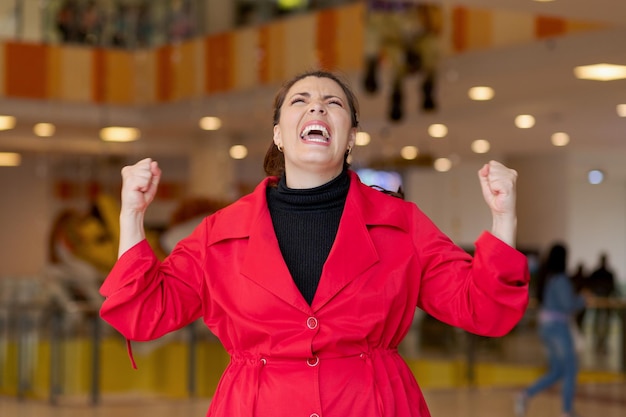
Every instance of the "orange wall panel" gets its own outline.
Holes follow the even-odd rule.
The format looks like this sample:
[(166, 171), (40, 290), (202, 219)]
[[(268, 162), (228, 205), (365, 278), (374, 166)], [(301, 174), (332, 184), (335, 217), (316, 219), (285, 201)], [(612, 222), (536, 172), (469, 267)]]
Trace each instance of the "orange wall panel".
[(339, 41), (337, 38), (337, 15), (334, 9), (326, 9), (316, 13), (316, 52), (318, 65), (321, 69), (332, 70), (336, 68), (337, 64), (337, 44)]
[(535, 19), (535, 35), (538, 39), (556, 36), (564, 34), (566, 31), (566, 23), (564, 19), (551, 17), (546, 17), (540, 16)]
[(166, 102), (171, 100), (173, 96), (173, 92), (174, 72), (172, 66), (172, 62), (173, 48), (170, 46), (164, 46), (157, 49), (156, 54), (156, 62), (157, 74), (155, 78), (156, 86), (155, 88), (157, 101), (162, 102)]
[(105, 85), (106, 89), (105, 93), (106, 101), (110, 103), (123, 105), (130, 104), (134, 104), (135, 100), (134, 68), (133, 64), (134, 60), (134, 52), (118, 50), (109, 50), (105, 52), (106, 70)]
[(468, 40), (467, 35), (469, 24), (469, 12), (467, 8), (463, 7), (455, 7), (452, 12), (452, 34), (451, 38), (453, 51), (458, 52), (462, 52), (468, 49)]
[(234, 61), (233, 44), (233, 35), (230, 33), (223, 33), (209, 36), (205, 39), (205, 53), (206, 75), (205, 88), (207, 94), (226, 91), (232, 88), (234, 76), (233, 59)]
[(14, 97), (36, 99), (43, 99), (47, 98), (47, 79), (46, 75), (48, 60), (47, 61), (48, 47), (41, 44), (32, 44), (13, 42), (10, 41), (5, 44), (5, 92), (7, 96)]
[(262, 56), (261, 61), (261, 78), (265, 84), (269, 84), (282, 81), (286, 76), (285, 67), (286, 55), (284, 47), (286, 34), (285, 24), (280, 21), (273, 24), (265, 26), (261, 29), (261, 47), (263, 48), (261, 52)]
[(337, 67), (344, 71), (356, 71), (362, 69), (364, 58), (364, 35), (365, 7), (363, 3), (360, 2), (344, 7), (336, 9), (337, 17), (336, 52)]
[(105, 51), (99, 47), (93, 50), (92, 58), (91, 75), (92, 84), (91, 82), (91, 92), (93, 101), (97, 103), (102, 103), (106, 101), (106, 60)]
[(5, 47), (4, 43), (0, 43), (0, 80), (2, 80), (2, 82), (0, 82), (0, 97), (5, 96), (6, 92), (5, 91), (5, 82), (4, 84), (5, 76), (6, 61), (5, 58)]

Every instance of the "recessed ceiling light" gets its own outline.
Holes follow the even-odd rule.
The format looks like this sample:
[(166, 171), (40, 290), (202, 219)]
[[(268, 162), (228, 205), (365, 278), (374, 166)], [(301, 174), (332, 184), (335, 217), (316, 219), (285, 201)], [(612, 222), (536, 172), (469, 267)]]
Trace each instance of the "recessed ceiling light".
[(244, 159), (246, 158), (248, 154), (248, 150), (246, 146), (242, 145), (235, 145), (230, 148), (229, 153), (230, 157), (233, 159), (238, 159), (236, 160)]
[(401, 149), (401, 150), (400, 154), (403, 159), (408, 160), (412, 160), (416, 159), (419, 153), (418, 147), (414, 146), (406, 146)]
[(126, 127), (110, 126), (112, 127), (107, 127), (100, 130), (100, 137), (103, 141), (110, 142), (131, 142), (139, 139), (140, 135), (139, 129), (130, 127)]
[(34, 125), (33, 130), (36, 135), (40, 137), (50, 137), (54, 135), (55, 131), (55, 125), (50, 123), (38, 123)]
[(491, 87), (483, 86), (477, 86), (472, 88), (468, 91), (468, 95), (472, 100), (479, 101), (487, 101), (492, 99), (495, 95), (494, 91)]
[(0, 152), (0, 166), (19, 166), (21, 163), (21, 156), (19, 153), (7, 152)]
[(535, 125), (535, 118), (531, 115), (518, 115), (515, 119), (515, 124), (518, 128), (522, 129), (526, 129), (531, 128)]
[(434, 138), (442, 138), (446, 136), (448, 132), (448, 127), (443, 124), (433, 124), (429, 126), (428, 131), (429, 135)]
[(200, 119), (199, 124), (201, 129), (206, 130), (212, 131), (220, 129), (220, 128), (222, 124), (221, 120), (217, 117), (208, 116)]
[(439, 158), (434, 161), (434, 169), (439, 172), (446, 172), (450, 170), (452, 166), (452, 162), (450, 159), (446, 158)]
[(362, 131), (356, 133), (355, 144), (357, 146), (365, 146), (369, 144), (371, 140), (371, 137), (369, 133)]
[(483, 139), (479, 139), (472, 142), (471, 147), (472, 151), (479, 154), (487, 153), (490, 149), (490, 145), (489, 141)]
[(604, 81), (609, 81), (622, 79), (626, 79), (626, 66), (603, 63), (601, 64), (583, 66), (574, 67), (574, 73), (577, 78), (582, 79)]
[(16, 123), (16, 118), (13, 116), (4, 115), (0, 115), (0, 130), (9, 130), (14, 128)]
[(557, 147), (565, 146), (569, 143), (570, 139), (569, 135), (567, 133), (563, 132), (555, 132), (551, 137), (551, 141), (554, 146), (559, 146)]

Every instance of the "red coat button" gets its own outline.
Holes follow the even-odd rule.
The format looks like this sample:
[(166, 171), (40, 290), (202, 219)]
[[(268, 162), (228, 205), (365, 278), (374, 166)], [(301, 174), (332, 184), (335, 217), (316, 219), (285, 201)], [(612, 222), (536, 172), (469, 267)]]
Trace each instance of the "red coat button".
[(313, 330), (313, 329), (317, 328), (318, 324), (318, 320), (314, 317), (309, 317), (307, 320), (307, 326), (308, 328)]
[(312, 367), (314, 367), (318, 365), (319, 363), (319, 357), (317, 356), (310, 358), (307, 359), (307, 364)]

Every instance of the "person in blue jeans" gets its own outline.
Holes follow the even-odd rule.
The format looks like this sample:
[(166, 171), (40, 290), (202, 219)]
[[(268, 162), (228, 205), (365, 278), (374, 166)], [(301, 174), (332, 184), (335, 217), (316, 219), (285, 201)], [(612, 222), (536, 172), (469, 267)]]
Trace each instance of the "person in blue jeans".
[(562, 382), (562, 417), (574, 417), (573, 407), (578, 369), (577, 358), (573, 336), (571, 332), (570, 324), (578, 311), (584, 308), (586, 303), (583, 295), (577, 294), (566, 271), (567, 259), (567, 250), (564, 244), (556, 243), (551, 248), (547, 257), (540, 270), (537, 283), (537, 297), (540, 307), (538, 320), (539, 334), (548, 354), (548, 371), (531, 385), (517, 395), (515, 402), (515, 413), (517, 417), (525, 416), (528, 406), (529, 399), (560, 381)]

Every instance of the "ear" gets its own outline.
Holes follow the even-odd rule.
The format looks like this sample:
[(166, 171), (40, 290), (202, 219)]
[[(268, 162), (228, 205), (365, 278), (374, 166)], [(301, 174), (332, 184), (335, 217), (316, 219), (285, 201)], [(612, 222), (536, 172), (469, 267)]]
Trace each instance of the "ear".
[(274, 125), (273, 132), (273, 141), (276, 146), (282, 146), (282, 140), (281, 133), (280, 129), (278, 125)]
[(352, 128), (349, 133), (348, 146), (349, 148), (353, 148), (355, 144), (356, 140), (357, 128)]

